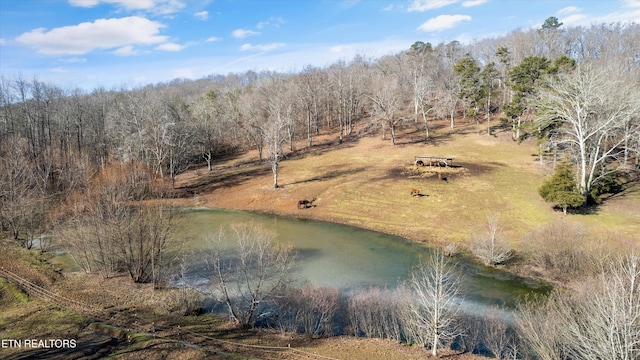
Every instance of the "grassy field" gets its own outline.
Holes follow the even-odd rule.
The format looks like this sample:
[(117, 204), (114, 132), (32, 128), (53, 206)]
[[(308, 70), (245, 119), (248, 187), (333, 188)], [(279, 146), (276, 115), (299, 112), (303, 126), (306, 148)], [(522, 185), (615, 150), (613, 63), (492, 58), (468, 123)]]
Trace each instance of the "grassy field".
[[(178, 184), (188, 186), (189, 194), (182, 205), (263, 211), (342, 223), (403, 236), (412, 240), (429, 244), (468, 243), (474, 235), (486, 231), (487, 216), (498, 216), (501, 235), (517, 249), (523, 237), (537, 227), (560, 220), (580, 223), (598, 231), (615, 232), (633, 242), (640, 243), (640, 195), (632, 189), (608, 201), (588, 214), (564, 216), (542, 200), (537, 191), (544, 179), (552, 170), (551, 165), (540, 164), (536, 156), (535, 139), (519, 143), (511, 141), (509, 132), (500, 132), (492, 136), (477, 133), (474, 126), (469, 125), (452, 130), (442, 126), (426, 144), (421, 138), (421, 130), (410, 127), (400, 134), (395, 147), (378, 136), (350, 139), (339, 145), (331, 135), (321, 138), (314, 147), (293, 153), (280, 166), (279, 188), (274, 189), (269, 165), (257, 161), (257, 153), (251, 152), (217, 164), (212, 173), (192, 173), (183, 175)], [(416, 155), (455, 158), (453, 168), (414, 167), (413, 160)], [(316, 199), (314, 209), (297, 210), (297, 200)], [(409, 193), (412, 188), (421, 188), (422, 196), (412, 197)], [(437, 171), (449, 181), (438, 180)]]

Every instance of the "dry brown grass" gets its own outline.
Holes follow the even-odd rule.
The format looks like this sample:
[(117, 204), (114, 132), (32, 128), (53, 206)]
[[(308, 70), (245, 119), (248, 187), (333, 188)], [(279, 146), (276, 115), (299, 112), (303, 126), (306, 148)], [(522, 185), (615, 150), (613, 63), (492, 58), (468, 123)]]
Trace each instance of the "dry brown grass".
[[(453, 130), (443, 127), (438, 128), (429, 142), (420, 141), (421, 131), (410, 127), (399, 134), (398, 145), (394, 146), (376, 136), (349, 139), (339, 146), (331, 134), (315, 140), (317, 146), (307, 149), (300, 143), (300, 151), (281, 163), (280, 188), (274, 190), (269, 165), (258, 163), (256, 153), (252, 152), (218, 163), (211, 174), (196, 176), (194, 172), (183, 175), (178, 184), (190, 193), (179, 201), (182, 205), (262, 211), (280, 214), (342, 223), (402, 236), (420, 242), (431, 244), (459, 243), (466, 246), (475, 232), (484, 231), (487, 215), (499, 215), (501, 232), (517, 250), (521, 239), (537, 227), (564, 217), (539, 197), (537, 190), (550, 168), (536, 161), (534, 140), (518, 144), (510, 139), (509, 133), (499, 133), (495, 136), (478, 135), (469, 124)], [(594, 214), (574, 216), (576, 221), (597, 228), (615, 231), (639, 243), (640, 195), (630, 194), (609, 201)], [(454, 168), (415, 168), (412, 164), (415, 155), (454, 157)], [(314, 198), (317, 206), (306, 210), (297, 210), (297, 200)], [(423, 196), (413, 197), (409, 193), (412, 188), (421, 188)], [(438, 171), (448, 179), (447, 183), (437, 179)]]

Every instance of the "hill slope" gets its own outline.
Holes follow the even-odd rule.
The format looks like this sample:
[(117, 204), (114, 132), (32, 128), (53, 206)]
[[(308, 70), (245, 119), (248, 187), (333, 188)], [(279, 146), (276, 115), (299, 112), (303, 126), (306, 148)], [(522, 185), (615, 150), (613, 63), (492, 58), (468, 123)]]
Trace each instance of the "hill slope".
[[(417, 128), (408, 128), (399, 136), (396, 147), (377, 136), (348, 139), (344, 144), (337, 144), (336, 136), (326, 135), (316, 140), (317, 145), (294, 152), (280, 166), (279, 188), (273, 189), (273, 178), (269, 164), (257, 162), (257, 153), (253, 151), (218, 163), (211, 173), (193, 172), (181, 176), (177, 185), (186, 197), (181, 205), (261, 211), (336, 222), (403, 236), (412, 240), (432, 244), (467, 243), (474, 234), (485, 231), (488, 216), (499, 215), (500, 231), (517, 249), (519, 240), (533, 229), (547, 223), (567, 218), (541, 199), (536, 191), (552, 168), (537, 161), (535, 141), (513, 142), (506, 131), (495, 136), (479, 135), (471, 124), (451, 130), (441, 124), (427, 143), (421, 139), (423, 132)], [(594, 213), (587, 215), (569, 215), (569, 219), (592, 227), (615, 231), (634, 241), (639, 242), (640, 224), (640, 195), (630, 190), (626, 195), (608, 201)], [(412, 166), (415, 155), (455, 158), (452, 168)], [(315, 199), (315, 207), (302, 210), (297, 209), (297, 201)], [(420, 188), (422, 196), (411, 197), (411, 188)], [(437, 172), (448, 181), (439, 180)]]

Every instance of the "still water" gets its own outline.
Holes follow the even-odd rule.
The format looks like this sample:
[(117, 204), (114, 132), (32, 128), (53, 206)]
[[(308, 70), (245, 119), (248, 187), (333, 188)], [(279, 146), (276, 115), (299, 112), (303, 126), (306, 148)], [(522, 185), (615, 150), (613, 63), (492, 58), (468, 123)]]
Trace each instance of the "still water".
[[(276, 232), (276, 241), (285, 244), (291, 244), (297, 253), (296, 277), (315, 284), (336, 287), (346, 291), (358, 288), (374, 286), (393, 289), (406, 279), (412, 267), (418, 263), (421, 256), (428, 254), (429, 249), (399, 237), (338, 224), (316, 221), (288, 218), (274, 215), (249, 212), (220, 210), (189, 210), (184, 212), (184, 222), (181, 226), (186, 246), (194, 252), (195, 269), (206, 262), (206, 250), (210, 245), (206, 239), (206, 235), (216, 235), (220, 227), (234, 223), (251, 222), (261, 224), (264, 228)], [(513, 306), (518, 298), (533, 293), (545, 294), (550, 290), (548, 286), (537, 282), (516, 277), (503, 271), (488, 268), (468, 258), (457, 256), (456, 261), (461, 277), (462, 295), (467, 307), (482, 307), (497, 305)]]

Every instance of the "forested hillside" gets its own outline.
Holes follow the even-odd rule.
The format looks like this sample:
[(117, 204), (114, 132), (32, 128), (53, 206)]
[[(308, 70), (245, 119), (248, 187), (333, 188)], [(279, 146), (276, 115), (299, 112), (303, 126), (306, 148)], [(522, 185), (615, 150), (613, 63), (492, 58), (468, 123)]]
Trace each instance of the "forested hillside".
[[(270, 301), (284, 315), (278, 319), (282, 332), (304, 332), (312, 337), (330, 335), (339, 321), (345, 334), (393, 339), (436, 349), (456, 343), (460, 350), (501, 356), (579, 359), (599, 351), (597, 358), (629, 359), (638, 357), (639, 326), (638, 259), (630, 240), (561, 223), (544, 224), (553, 206), (565, 213), (594, 214), (605, 197), (637, 191), (640, 153), (640, 24), (613, 24), (566, 28), (552, 16), (538, 29), (516, 30), (504, 36), (463, 44), (456, 41), (434, 44), (418, 41), (400, 53), (374, 59), (362, 53), (352, 59), (290, 73), (249, 71), (135, 87), (85, 89), (66, 88), (18, 75), (0, 80), (0, 239), (22, 255), (17, 246), (50, 250), (52, 236), (72, 256), (76, 268), (108, 280), (125, 273), (133, 283), (150, 283), (154, 291), (176, 277), (179, 256), (174, 252), (176, 219), (166, 208), (174, 203), (155, 200), (183, 197), (197, 204), (220, 187), (243, 184), (265, 205), (246, 208), (267, 211), (305, 196), (304, 211), (324, 194), (317, 218), (328, 221), (343, 216), (343, 222), (384, 231), (432, 245), (450, 245), (431, 259), (430, 266), (412, 274), (406, 288), (387, 293), (379, 289), (361, 290), (350, 297), (322, 287), (287, 288), (279, 283), (267, 293), (253, 293), (248, 310), (227, 292), (225, 265), (219, 250), (213, 269), (233, 321), (253, 327), (270, 308), (257, 306)], [(408, 298), (402, 291), (431, 294), (423, 280), (432, 276), (442, 285), (455, 276), (448, 269), (448, 256), (468, 251), (490, 268), (499, 267), (548, 280), (573, 291), (554, 293), (546, 303), (522, 302), (515, 320), (508, 322), (491, 313), (485, 318), (457, 318), (443, 305), (444, 319), (422, 319), (434, 301), (389, 301)], [(272, 234), (245, 224), (234, 229), (236, 237), (262, 239), (266, 244), (238, 252), (248, 258), (267, 259), (264, 273), (291, 270), (294, 256), (291, 249), (271, 244)], [(424, 180), (418, 166), (408, 165), (414, 151), (437, 147), (469, 156), (456, 170), (429, 178), (430, 193), (412, 185)], [(466, 240), (478, 227), (479, 210), (508, 212), (507, 229), (522, 238), (498, 245), (498, 217), (487, 217), (488, 232)], [(201, 312), (202, 297), (182, 288), (174, 312)], [(489, 190), (517, 180), (525, 184), (506, 194)], [(359, 164), (345, 158), (349, 145), (358, 143)], [(328, 309), (317, 319), (318, 313), (303, 306), (314, 301)], [(226, 193), (229, 202), (247, 196), (233, 188)], [(459, 290), (454, 286), (439, 303), (451, 302)], [(531, 158), (551, 176), (531, 171)], [(249, 180), (268, 176), (268, 183), (260, 188)], [(305, 170), (316, 161), (324, 167), (316, 173)], [(379, 183), (358, 174), (367, 170)], [(383, 166), (365, 168), (366, 160)], [(352, 313), (338, 315), (340, 305)], [(425, 222), (437, 229), (423, 232)], [(348, 192), (338, 188), (349, 180)], [(529, 149), (513, 150), (524, 142)], [(290, 301), (278, 303), (275, 294)], [(464, 204), (478, 200), (471, 210)], [(10, 255), (1, 259), (15, 265)], [(514, 194), (525, 187), (529, 194)]]
[(146, 165), (152, 177), (171, 179), (188, 168), (210, 163), (220, 156), (256, 147), (262, 159), (271, 162), (275, 176), (282, 156), (294, 150), (294, 140), (305, 138), (309, 147), (321, 129), (335, 129), (341, 141), (357, 134), (386, 132), (393, 146), (396, 129), (407, 123), (421, 123), (428, 142), (430, 121), (449, 117), (453, 128), (457, 113), (472, 117), (490, 134), (492, 126), (511, 126), (514, 140), (535, 136), (540, 139), (540, 156), (569, 157), (579, 171), (576, 180), (580, 191), (588, 195), (621, 171), (637, 170), (639, 160), (638, 99), (640, 59), (640, 25), (603, 24), (565, 29), (553, 17), (537, 30), (517, 30), (501, 38), (485, 39), (466, 46), (457, 42), (431, 44), (417, 41), (405, 52), (372, 60), (366, 54), (322, 68), (308, 67), (297, 73), (248, 72), (241, 74), (214, 75), (195, 81), (177, 79), (169, 83), (155, 84), (139, 88), (92, 89), (65, 88), (18, 76), (0, 79), (0, 129), (3, 191), (0, 196), (2, 228), (16, 236), (22, 232), (36, 233), (46, 226), (45, 215), (49, 207), (66, 199), (72, 192), (85, 190), (92, 175), (107, 164), (135, 161)]

